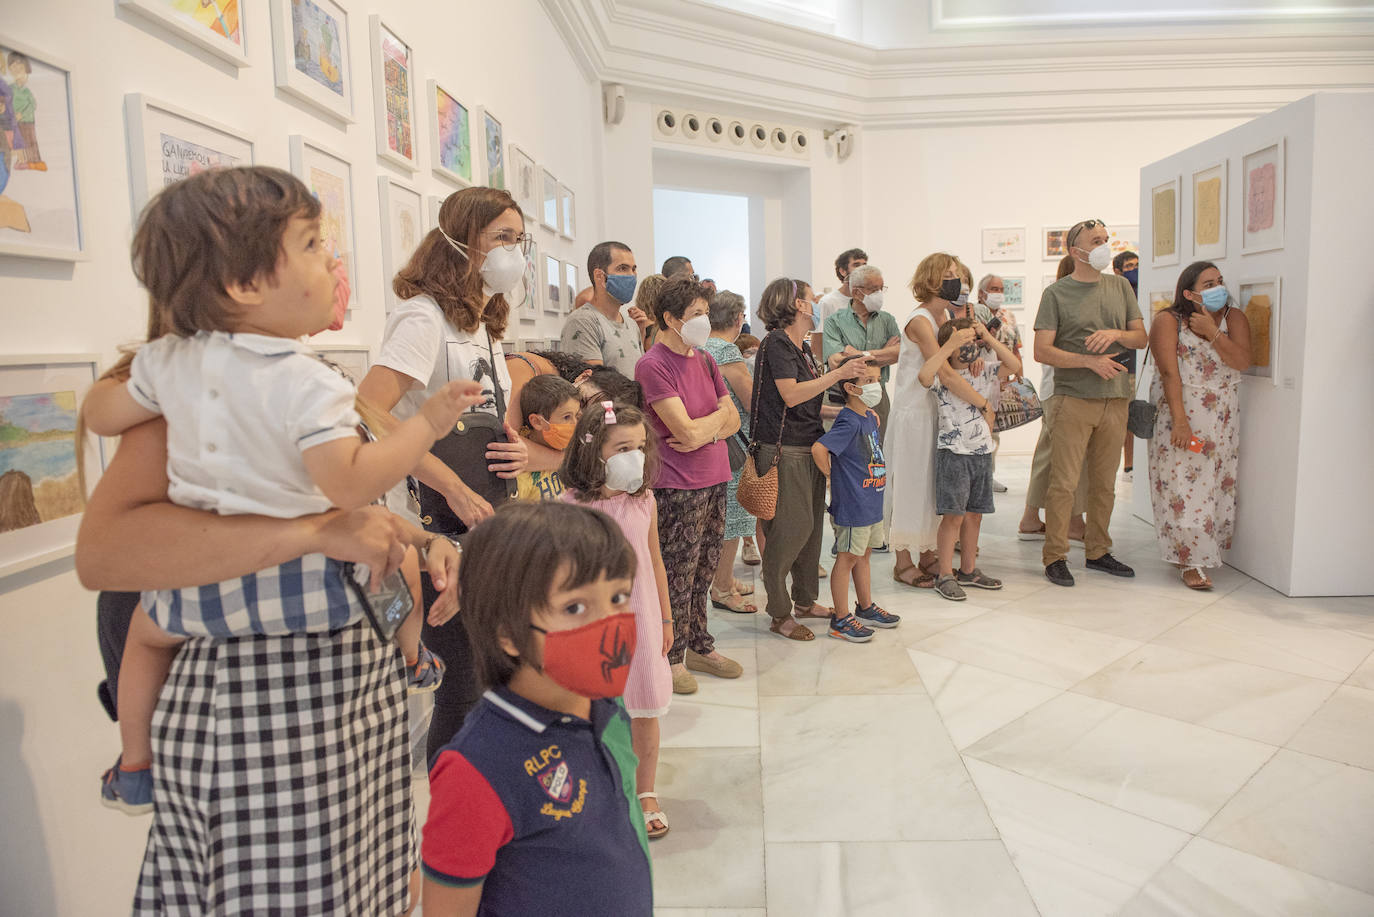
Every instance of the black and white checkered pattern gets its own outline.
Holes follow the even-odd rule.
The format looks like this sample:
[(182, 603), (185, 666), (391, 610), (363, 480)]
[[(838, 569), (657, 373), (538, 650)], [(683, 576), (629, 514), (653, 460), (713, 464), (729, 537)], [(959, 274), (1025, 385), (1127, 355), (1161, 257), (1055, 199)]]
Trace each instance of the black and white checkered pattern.
[(383, 644), (364, 622), (333, 633), (254, 637), (225, 640), (191, 639), (182, 646), (167, 681), (153, 721), (155, 813), (133, 909), (135, 915), (393, 915), (403, 912), (415, 859), (403, 661), (394, 644)]

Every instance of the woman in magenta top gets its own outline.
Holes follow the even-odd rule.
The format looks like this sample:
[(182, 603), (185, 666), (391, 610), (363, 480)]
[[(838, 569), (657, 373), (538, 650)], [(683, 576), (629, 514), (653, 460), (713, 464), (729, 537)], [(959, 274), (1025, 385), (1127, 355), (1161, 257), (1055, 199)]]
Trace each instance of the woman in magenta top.
[(724, 531), (726, 486), (731, 477), (725, 438), (739, 430), (739, 418), (715, 361), (700, 348), (710, 333), (708, 296), (700, 284), (686, 276), (665, 282), (655, 304), (660, 333), (655, 344), (637, 363), (635, 376), (642, 389), (650, 424), (662, 443), (662, 468), (654, 487), (658, 503), (660, 548), (667, 575), (675, 639), (669, 655), (675, 693), (693, 693), (697, 685), (689, 669), (727, 678), (739, 677), (740, 665), (716, 652), (707, 625), (707, 596), (718, 560)]

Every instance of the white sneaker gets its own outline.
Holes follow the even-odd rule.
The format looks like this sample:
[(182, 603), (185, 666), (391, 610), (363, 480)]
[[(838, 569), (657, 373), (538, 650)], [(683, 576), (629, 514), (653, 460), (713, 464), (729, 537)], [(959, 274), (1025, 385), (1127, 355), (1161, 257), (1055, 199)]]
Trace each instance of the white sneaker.
[(992, 489), (994, 493), (1005, 493), (1008, 491), (1008, 487), (995, 479), (992, 481)]

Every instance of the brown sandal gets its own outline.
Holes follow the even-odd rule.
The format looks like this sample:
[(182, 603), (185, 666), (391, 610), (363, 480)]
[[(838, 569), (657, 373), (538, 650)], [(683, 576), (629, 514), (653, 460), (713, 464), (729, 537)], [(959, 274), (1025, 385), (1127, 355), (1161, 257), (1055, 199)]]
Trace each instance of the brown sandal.
[[(911, 587), (927, 589), (934, 587), (936, 579), (935, 575), (926, 572), (917, 564), (911, 564), (900, 568), (894, 566), (893, 577), (894, 581)], [(914, 571), (918, 574), (912, 579), (904, 579), (905, 576)]]
[[(1212, 589), (1214, 585), (1207, 574), (1202, 568), (1190, 566), (1182, 568), (1181, 578), (1183, 582), (1188, 588), (1199, 591), (1206, 591)], [(1193, 574), (1193, 578), (1190, 582), (1189, 574)]]
[(821, 606), (813, 602), (813, 604), (804, 610), (795, 604), (792, 614), (796, 619), (807, 618), (823, 619), (828, 620), (832, 617), (832, 610), (825, 606)]
[(739, 614), (753, 614), (758, 612), (758, 607), (754, 604), (745, 600), (738, 592), (729, 592), (723, 596), (719, 595), (714, 588), (710, 588), (710, 602), (714, 608), (728, 611)]
[[(774, 619), (769, 627), (770, 632), (790, 640), (805, 642), (815, 640), (815, 635), (809, 628), (792, 618)], [(786, 620), (792, 620), (794, 627), (790, 632), (785, 633), (780, 629)]]

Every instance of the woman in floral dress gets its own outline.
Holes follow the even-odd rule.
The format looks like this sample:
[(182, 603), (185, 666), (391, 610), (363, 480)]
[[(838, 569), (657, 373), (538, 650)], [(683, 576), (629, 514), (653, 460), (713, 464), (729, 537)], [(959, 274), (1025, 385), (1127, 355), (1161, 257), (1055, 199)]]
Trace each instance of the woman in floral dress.
[(1221, 552), (1230, 548), (1235, 519), (1239, 432), (1238, 398), (1241, 373), (1250, 366), (1250, 330), (1244, 313), (1232, 307), (1220, 271), (1210, 262), (1194, 262), (1180, 274), (1172, 308), (1157, 314), (1152, 321), (1150, 346), (1157, 370), (1151, 385), (1151, 399), (1157, 406), (1154, 434), (1149, 447), (1149, 475), (1156, 531), (1164, 560), (1180, 568), (1185, 586), (1201, 590), (1213, 587), (1206, 569), (1222, 566)]

